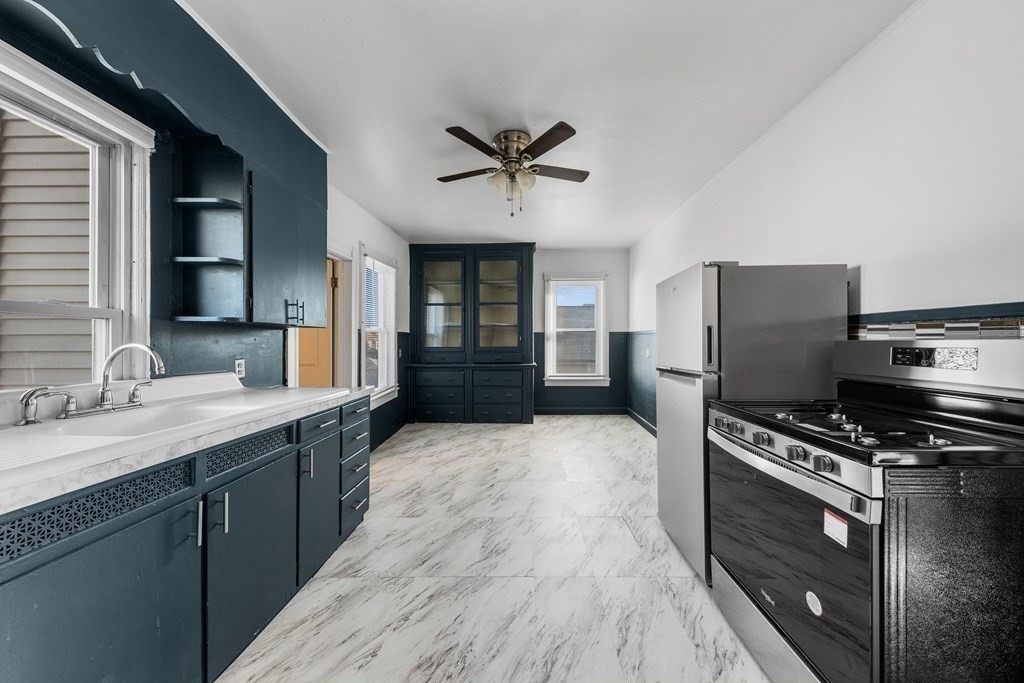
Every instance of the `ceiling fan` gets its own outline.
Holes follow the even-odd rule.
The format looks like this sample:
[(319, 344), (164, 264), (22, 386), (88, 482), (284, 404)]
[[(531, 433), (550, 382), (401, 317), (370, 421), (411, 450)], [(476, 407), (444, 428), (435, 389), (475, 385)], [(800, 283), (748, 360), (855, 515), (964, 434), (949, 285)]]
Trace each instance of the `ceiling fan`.
[(506, 130), (495, 135), (490, 145), (460, 126), (446, 128), (448, 133), (492, 158), (500, 166), (479, 169), (437, 178), (444, 183), (482, 175), (489, 175), (488, 182), (495, 190), (504, 194), (509, 202), (519, 199), (522, 211), (522, 196), (536, 183), (535, 176), (542, 176), (582, 183), (589, 175), (588, 171), (532, 163), (535, 159), (577, 133), (569, 124), (560, 121), (535, 140), (527, 133), (519, 130)]

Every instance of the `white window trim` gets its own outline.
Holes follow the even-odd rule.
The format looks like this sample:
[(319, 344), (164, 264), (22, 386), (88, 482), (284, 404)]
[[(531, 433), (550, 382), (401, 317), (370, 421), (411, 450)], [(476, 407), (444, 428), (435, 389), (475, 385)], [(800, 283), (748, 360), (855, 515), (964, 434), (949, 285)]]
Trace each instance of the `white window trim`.
[[(360, 381), (362, 381), (364, 369), (364, 355), (363, 332), (366, 326), (365, 317), (365, 269), (364, 257), (369, 257), (379, 262), (394, 268), (396, 288), (395, 297), (397, 306), (397, 290), (400, 271), (397, 259), (369, 247), (364, 243), (360, 241), (358, 247), (358, 259), (356, 269), (358, 284), (358, 306), (355, 311), (358, 323), (358, 352), (357, 361)], [(376, 388), (370, 396), (371, 410), (397, 398), (401, 379), (396, 369), (395, 385), (390, 387)], [(394, 330), (395, 342), (397, 353), (397, 310), (396, 312), (396, 325)]]
[[(90, 306), (69, 306), (48, 303), (0, 302), (0, 312), (109, 320), (108, 333), (94, 343), (93, 381), (98, 381), (103, 358), (114, 346), (128, 342), (149, 343), (149, 266), (150, 262), (149, 219), (149, 157), (155, 146), (154, 131), (0, 40), (0, 102), (4, 108), (91, 148), (92, 177), (103, 179), (90, 187)], [(135, 378), (148, 376), (148, 360), (137, 354), (123, 355), (120, 375)], [(95, 228), (101, 220), (111, 225), (105, 232)], [(96, 173), (105, 165), (104, 173)]]
[[(608, 350), (605, 305), (605, 287), (606, 275), (581, 277), (557, 276), (545, 273), (545, 374), (544, 381), (546, 386), (606, 387), (610, 385)], [(597, 364), (595, 373), (585, 374), (561, 374), (553, 372), (556, 349), (556, 315), (557, 307), (554, 300), (555, 288), (557, 284), (566, 282), (593, 285), (597, 291), (595, 307), (596, 329), (596, 356)]]

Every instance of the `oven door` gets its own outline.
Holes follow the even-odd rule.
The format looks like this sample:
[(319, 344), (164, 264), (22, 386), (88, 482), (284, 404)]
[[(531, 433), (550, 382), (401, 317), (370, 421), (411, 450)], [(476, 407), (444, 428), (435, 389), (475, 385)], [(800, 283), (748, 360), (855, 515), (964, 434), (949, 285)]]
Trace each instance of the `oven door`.
[(872, 661), (874, 639), (872, 590), (877, 571), (878, 525), (881, 501), (873, 501), (791, 465), (774, 456), (709, 428), (710, 519), (712, 555), (825, 679), (834, 683), (850, 681), (867, 682), (877, 678), (878, 663)]

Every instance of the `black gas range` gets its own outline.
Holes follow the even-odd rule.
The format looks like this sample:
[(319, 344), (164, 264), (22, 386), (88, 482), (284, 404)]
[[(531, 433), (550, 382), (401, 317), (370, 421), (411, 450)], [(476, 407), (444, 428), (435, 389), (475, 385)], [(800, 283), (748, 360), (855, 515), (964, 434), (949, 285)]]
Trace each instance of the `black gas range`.
[(956, 342), (873, 341), (841, 342), (836, 346), (837, 399), (816, 401), (710, 401), (708, 411), (708, 455), (713, 591), (727, 617), (772, 678), (789, 681), (1024, 680), (1024, 550), (1024, 340)]

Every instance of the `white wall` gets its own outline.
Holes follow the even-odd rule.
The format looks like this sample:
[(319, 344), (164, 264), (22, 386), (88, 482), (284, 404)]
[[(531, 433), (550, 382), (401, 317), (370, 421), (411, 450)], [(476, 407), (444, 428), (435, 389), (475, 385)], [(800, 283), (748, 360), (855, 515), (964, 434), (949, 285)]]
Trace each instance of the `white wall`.
[(605, 290), (607, 330), (612, 331), (626, 331), (628, 323), (629, 251), (624, 249), (538, 249), (534, 254), (534, 332), (544, 331), (544, 274), (571, 277), (598, 277), (607, 273)]
[(700, 260), (737, 260), (746, 264), (844, 262), (851, 266), (851, 313), (1021, 301), (1024, 295), (1024, 123), (1024, 1), (991, 0), (982, 4), (950, 0), (931, 0), (917, 4), (896, 25), (787, 116), (684, 205), (630, 248), (629, 326), (634, 330), (654, 329), (656, 282)]
[[(358, 258), (360, 241), (364, 243), (367, 249), (392, 258), (398, 263), (396, 323), (399, 331), (409, 332), (409, 251), (408, 242), (365, 210), (335, 186), (329, 184), (328, 207), (328, 251), (333, 254), (351, 259)], [(359, 277), (358, 269), (354, 269), (353, 277)]]

